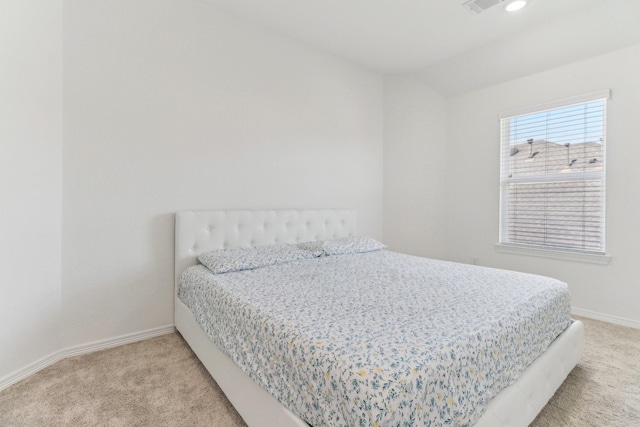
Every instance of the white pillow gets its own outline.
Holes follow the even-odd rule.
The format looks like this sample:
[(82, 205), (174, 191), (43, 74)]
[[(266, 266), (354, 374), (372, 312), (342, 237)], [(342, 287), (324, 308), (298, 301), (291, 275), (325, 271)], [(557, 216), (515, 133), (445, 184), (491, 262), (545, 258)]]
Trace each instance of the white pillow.
[(297, 247), (303, 250), (308, 251), (313, 254), (314, 257), (319, 257), (324, 255), (324, 251), (323, 247), (324, 241), (308, 241), (310, 242), (305, 242), (297, 244)]
[(386, 248), (387, 246), (370, 237), (352, 236), (349, 237), (328, 241), (323, 244), (323, 248), (326, 255), (339, 255), (378, 251)]
[(313, 258), (312, 254), (291, 244), (276, 244), (270, 245), (245, 248), (224, 249), (216, 250), (199, 255), (197, 259), (215, 274), (254, 269), (266, 266), (285, 263), (299, 260)]

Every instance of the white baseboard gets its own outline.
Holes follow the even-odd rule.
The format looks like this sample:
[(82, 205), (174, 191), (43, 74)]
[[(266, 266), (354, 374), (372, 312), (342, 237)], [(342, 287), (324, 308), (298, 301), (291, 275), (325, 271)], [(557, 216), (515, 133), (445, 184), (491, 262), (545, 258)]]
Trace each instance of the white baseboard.
[(115, 337), (74, 346), (59, 350), (32, 363), (0, 379), (0, 391), (61, 360), (66, 358), (73, 357), (143, 340), (175, 332), (175, 325), (169, 325)]
[(572, 307), (572, 314), (596, 320), (598, 320), (610, 323), (633, 328), (640, 329), (640, 321), (625, 318), (592, 311), (579, 308), (575, 307)]

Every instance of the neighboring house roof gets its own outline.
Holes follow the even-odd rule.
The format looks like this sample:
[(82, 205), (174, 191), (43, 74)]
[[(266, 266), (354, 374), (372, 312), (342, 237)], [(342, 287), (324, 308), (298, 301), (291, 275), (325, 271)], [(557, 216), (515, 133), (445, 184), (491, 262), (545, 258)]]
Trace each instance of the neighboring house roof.
[(604, 157), (603, 145), (598, 142), (573, 143), (565, 145), (543, 140), (536, 140), (531, 143), (525, 142), (511, 145), (511, 155), (509, 159), (511, 177), (544, 174), (586, 172), (602, 169)]

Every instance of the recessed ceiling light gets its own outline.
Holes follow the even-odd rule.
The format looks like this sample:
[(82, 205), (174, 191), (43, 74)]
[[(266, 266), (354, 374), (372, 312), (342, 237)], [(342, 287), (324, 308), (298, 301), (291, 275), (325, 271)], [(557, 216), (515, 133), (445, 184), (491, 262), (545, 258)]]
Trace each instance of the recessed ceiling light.
[(506, 10), (510, 12), (514, 12), (523, 8), (526, 4), (526, 0), (515, 0), (508, 2), (506, 6), (505, 7)]

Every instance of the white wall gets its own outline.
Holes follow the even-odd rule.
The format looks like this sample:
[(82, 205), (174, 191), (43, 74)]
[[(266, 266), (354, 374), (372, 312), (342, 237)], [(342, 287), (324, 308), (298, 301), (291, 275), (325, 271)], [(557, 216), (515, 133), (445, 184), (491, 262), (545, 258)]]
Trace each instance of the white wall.
[(382, 211), (383, 92), (382, 77), (217, 11), (213, 6), (198, 1), (156, 0), (94, 2), (67, 0), (64, 9), (64, 147), (62, 300), (64, 347), (171, 324), (173, 320), (173, 212), (181, 209), (280, 208), (348, 207), (360, 211), (359, 231), (382, 238)]
[(62, 55), (61, 2), (53, 0), (4, 0), (0, 4), (0, 257), (2, 268), (2, 279), (0, 290), (0, 379), (56, 350), (58, 345), (58, 328), (61, 275), (61, 199), (62, 97), (61, 93)]
[(444, 162), (446, 143), (446, 100), (418, 78), (408, 75), (385, 78), (384, 145), (384, 228), (385, 242), (392, 250), (434, 258), (443, 258), (445, 254), (445, 237), (443, 224), (445, 219), (445, 169)]
[[(636, 46), (459, 96), (448, 101), (447, 117), (448, 121), (446, 162), (447, 207), (446, 212), (447, 258), (469, 264), (474, 257), (479, 257), (479, 264), (552, 276), (569, 283), (574, 307), (631, 322), (640, 323), (639, 299), (640, 255), (638, 213), (640, 209), (640, 169), (637, 164), (640, 154), (640, 46)], [(607, 253), (613, 257), (611, 263), (605, 266), (576, 262), (499, 253), (493, 248), (498, 239), (499, 209), (499, 129), (497, 115), (503, 111), (608, 88), (612, 89), (613, 96), (608, 105), (607, 120)]]
[[(0, 6), (0, 138), (1, 254), (5, 275), (0, 303), (0, 332), (0, 354), (0, 378), (62, 348), (173, 323), (173, 211), (185, 209), (353, 207), (360, 211), (360, 232), (381, 238), (399, 251), (466, 262), (478, 257), (481, 264), (556, 276), (570, 283), (576, 307), (640, 322), (637, 306), (638, 249), (633, 237), (639, 235), (637, 169), (640, 104), (640, 47), (634, 47), (446, 100), (413, 76), (382, 77), (219, 12), (205, 2), (172, 0), (102, 1), (60, 0), (6, 0)], [(603, 266), (495, 253), (498, 219), (498, 132), (496, 114), (501, 111), (609, 87), (614, 91), (609, 109), (608, 248), (613, 263)]]

